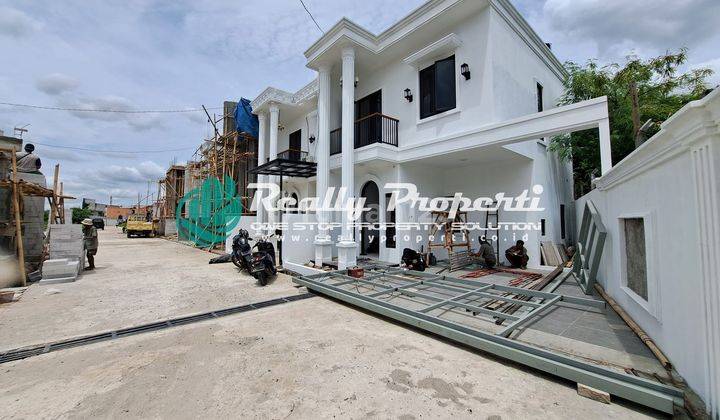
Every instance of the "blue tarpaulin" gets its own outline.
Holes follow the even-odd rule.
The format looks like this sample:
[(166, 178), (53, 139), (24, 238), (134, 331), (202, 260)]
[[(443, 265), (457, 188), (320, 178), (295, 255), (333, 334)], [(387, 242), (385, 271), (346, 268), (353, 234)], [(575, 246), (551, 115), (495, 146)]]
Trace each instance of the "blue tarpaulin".
[(237, 105), (234, 116), (236, 125), (236, 131), (240, 132), (244, 132), (255, 138), (258, 138), (258, 121), (257, 116), (252, 113), (251, 101), (242, 97)]

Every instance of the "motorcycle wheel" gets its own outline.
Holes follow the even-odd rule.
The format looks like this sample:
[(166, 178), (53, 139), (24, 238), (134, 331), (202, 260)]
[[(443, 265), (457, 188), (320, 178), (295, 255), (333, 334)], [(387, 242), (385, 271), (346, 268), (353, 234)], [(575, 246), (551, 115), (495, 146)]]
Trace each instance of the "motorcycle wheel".
[(241, 269), (245, 268), (244, 267), (242, 264), (242, 262), (233, 254), (231, 258), (232, 261), (235, 266)]
[(261, 286), (266, 286), (268, 281), (267, 277), (268, 277), (266, 272), (264, 271), (262, 271), (258, 273), (258, 280)]

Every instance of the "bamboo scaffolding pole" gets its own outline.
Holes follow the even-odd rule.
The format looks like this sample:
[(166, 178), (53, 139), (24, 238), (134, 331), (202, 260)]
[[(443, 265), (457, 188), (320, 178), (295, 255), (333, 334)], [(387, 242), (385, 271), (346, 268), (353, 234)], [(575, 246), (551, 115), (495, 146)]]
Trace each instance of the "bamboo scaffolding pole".
[(599, 284), (595, 283), (595, 288), (598, 292), (608, 303), (613, 309), (627, 324), (638, 336), (646, 345), (664, 367), (668, 370), (672, 369), (672, 365), (669, 360), (649, 336), (644, 331), (617, 303), (613, 298), (609, 296)]
[(55, 224), (59, 218), (58, 203), (58, 188), (59, 168), (59, 164), (56, 164), (54, 169), (53, 190), (53, 196), (51, 200), (51, 207), (50, 211), (49, 224)]
[(17, 171), (17, 161), (15, 151), (12, 151), (11, 155), (13, 175), (13, 193), (12, 198), (14, 210), (14, 216), (16, 232), (16, 244), (18, 256), (19, 271), (21, 276), (21, 286), (26, 286), (26, 277), (25, 264), (24, 249), (22, 237), (22, 228), (20, 214), (20, 204), (19, 202), (20, 198)]

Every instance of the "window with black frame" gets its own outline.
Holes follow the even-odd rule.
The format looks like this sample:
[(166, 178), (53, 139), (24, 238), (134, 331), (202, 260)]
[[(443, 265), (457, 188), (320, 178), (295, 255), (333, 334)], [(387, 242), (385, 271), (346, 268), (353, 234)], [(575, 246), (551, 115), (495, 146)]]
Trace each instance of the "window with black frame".
[(455, 57), (454, 55), (442, 60), (437, 61), (432, 65), (419, 71), (420, 108), (420, 119), (426, 118), (456, 108), (456, 88), (455, 65)]

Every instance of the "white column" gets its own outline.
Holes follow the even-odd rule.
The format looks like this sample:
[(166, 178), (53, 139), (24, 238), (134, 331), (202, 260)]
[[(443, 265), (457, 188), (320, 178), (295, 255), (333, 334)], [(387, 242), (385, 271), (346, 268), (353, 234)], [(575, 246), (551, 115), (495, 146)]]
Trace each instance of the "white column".
[[(269, 139), (269, 160), (273, 160), (277, 158), (279, 117), (279, 109), (277, 104), (270, 104), (269, 109), (270, 116)], [(274, 224), (278, 222), (278, 216), (276, 211), (270, 211), (268, 221), (269, 223)], [(269, 176), (269, 181), (278, 185), (279, 177), (275, 176)], [(271, 228), (268, 234), (273, 234), (276, 228)], [(275, 204), (276, 200), (272, 203)]]
[[(345, 199), (349, 200), (354, 198), (354, 108), (355, 52), (353, 47), (345, 47), (342, 51), (342, 77), (343, 81), (342, 92), (342, 185), (345, 190)], [(342, 228), (340, 240), (338, 244), (338, 268), (342, 270), (356, 265), (356, 244), (353, 238), (353, 228), (349, 219), (349, 211), (344, 211), (342, 217)]]
[[(258, 114), (259, 129), (258, 132), (258, 167), (266, 162), (266, 155), (265, 151), (266, 147), (267, 127), (267, 115), (262, 112)], [(257, 210), (257, 223), (264, 223), (267, 221), (264, 209), (260, 202), (263, 190), (259, 188), (256, 192), (258, 195), (255, 201), (258, 205)], [(265, 175), (258, 175), (257, 180), (258, 183), (265, 183), (267, 180)]]
[(278, 137), (279, 115), (279, 109), (277, 104), (270, 104), (269, 108), (270, 116), (270, 128), (269, 151), (269, 157), (271, 161), (277, 158)]
[[(706, 359), (706, 391), (697, 390), (705, 400), (713, 418), (720, 416), (720, 288), (717, 275), (720, 268), (720, 212), (717, 207), (720, 202), (720, 154), (718, 147), (720, 143), (717, 136), (702, 140), (690, 146), (695, 194), (695, 210), (699, 235), (700, 263), (702, 290), (697, 293), (703, 297), (701, 304), (704, 310), (702, 320)], [(703, 121), (706, 128), (712, 125), (708, 111), (708, 119)]]
[(612, 167), (611, 140), (609, 122), (608, 118), (601, 120), (598, 127), (599, 129), (599, 139), (601, 159), (601, 175), (603, 175), (609, 171)]
[[(316, 187), (316, 196), (321, 204), (323, 201), (328, 189), (329, 171), (329, 154), (330, 150), (329, 137), (330, 128), (329, 124), (329, 120), (331, 85), (330, 65), (322, 65), (318, 70), (318, 121), (316, 155), (317, 164)], [(316, 214), (318, 225), (318, 230), (315, 240), (315, 265), (320, 268), (324, 262), (330, 262), (332, 259), (332, 242), (328, 230), (324, 229), (320, 230), (321, 226), (329, 222), (328, 217), (328, 213), (323, 211), (317, 211)]]

